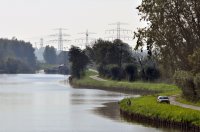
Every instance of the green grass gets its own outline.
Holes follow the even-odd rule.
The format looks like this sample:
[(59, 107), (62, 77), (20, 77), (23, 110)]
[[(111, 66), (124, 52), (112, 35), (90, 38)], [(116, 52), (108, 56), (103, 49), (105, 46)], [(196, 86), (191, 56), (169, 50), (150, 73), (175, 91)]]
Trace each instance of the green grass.
[(176, 102), (177, 101), (181, 103), (195, 106), (199, 106), (200, 108), (200, 102), (199, 101), (197, 102), (192, 102), (185, 99), (181, 96), (177, 96), (176, 98)]
[(41, 63), (40, 65), (39, 63), (39, 68), (42, 69), (46, 69), (56, 67), (59, 65), (55, 64), (51, 64)]
[[(79, 80), (74, 80), (74, 83), (87, 86), (106, 87), (106, 88), (121, 87), (131, 89), (139, 89), (156, 91), (160, 92), (157, 94), (135, 98), (131, 98), (132, 105), (130, 107), (126, 102), (130, 99), (125, 99), (120, 102), (120, 107), (122, 110), (150, 117), (151, 118), (157, 118), (164, 119), (172, 121), (181, 122), (188, 122), (194, 125), (200, 126), (200, 111), (198, 111), (168, 104), (157, 103), (157, 99), (156, 101), (158, 95), (164, 95), (168, 96), (180, 94), (181, 90), (176, 86), (162, 83), (153, 83), (139, 82), (135, 82), (117, 81), (109, 80), (105, 82), (96, 81), (88, 76), (95, 75), (97, 74), (88, 70), (85, 77)], [(181, 98), (177, 101), (183, 102), (181, 103), (191, 104), (191, 102), (187, 102)], [(195, 105), (200, 106), (200, 102)]]
[(188, 122), (194, 125), (200, 126), (200, 111), (193, 110), (189, 109), (183, 108), (176, 106), (168, 104), (158, 103), (156, 100), (157, 96), (146, 96), (142, 97), (136, 98), (131, 98), (131, 106), (127, 105), (127, 101), (130, 99), (125, 99), (120, 102), (120, 108), (125, 111), (131, 112), (133, 113), (142, 115), (153, 118), (157, 118), (169, 120), (179, 122)]
[(77, 84), (75, 85), (86, 86), (104, 87), (109, 88), (119, 88), (136, 89), (149, 90), (161, 92), (166, 92), (170, 93), (171, 92), (175, 93), (179, 93), (179, 90), (180, 91), (178, 87), (174, 85), (172, 85), (161, 83), (157, 83), (139, 82), (135, 82), (119, 81), (115, 81), (111, 80), (105, 81), (104, 82), (95, 80), (89, 77), (90, 76), (98, 74), (96, 73), (91, 71), (87, 71), (85, 76), (82, 79), (78, 80), (73, 80), (73, 83)]

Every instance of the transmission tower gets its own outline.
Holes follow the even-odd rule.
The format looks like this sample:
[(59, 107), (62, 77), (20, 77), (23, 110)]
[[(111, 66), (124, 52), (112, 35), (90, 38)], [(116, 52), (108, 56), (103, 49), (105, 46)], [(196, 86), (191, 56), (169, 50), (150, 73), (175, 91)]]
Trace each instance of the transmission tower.
[(116, 36), (114, 35), (107, 37), (106, 38), (110, 39), (110, 37), (113, 41), (114, 39), (127, 40), (125, 39), (129, 40), (132, 38), (128, 36), (128, 34), (132, 34), (132, 31), (131, 30), (122, 28), (122, 25), (129, 25), (127, 23), (117, 22), (115, 23), (110, 24), (108, 25), (112, 25), (116, 26), (116, 28), (108, 30), (106, 30), (106, 34), (108, 32), (114, 34), (116, 33)]
[(35, 48), (39, 47), (38, 46), (38, 44), (40, 48), (43, 48), (44, 46), (44, 39), (42, 38), (40, 38), (39, 42), (35, 42)]
[(68, 42), (71, 40), (64, 39), (64, 37), (69, 36), (71, 35), (63, 33), (64, 30), (68, 30), (64, 28), (56, 28), (58, 29), (53, 29), (59, 32), (57, 34), (49, 35), (52, 37), (56, 37), (58, 38), (50, 41), (53, 42), (57, 42), (58, 43), (58, 47), (57, 47), (59, 51), (63, 51), (64, 47), (63, 46), (64, 42)]
[(42, 37), (40, 40), (40, 48), (43, 48), (44, 46), (44, 39)]
[(86, 36), (83, 38), (76, 39), (75, 41), (80, 41), (85, 42), (85, 46), (88, 46), (89, 44), (90, 39), (91, 40), (95, 40), (95, 38), (88, 37), (91, 36), (89, 35), (95, 34), (97, 33), (89, 32), (87, 29), (86, 32), (79, 33), (77, 34), (82, 34)]

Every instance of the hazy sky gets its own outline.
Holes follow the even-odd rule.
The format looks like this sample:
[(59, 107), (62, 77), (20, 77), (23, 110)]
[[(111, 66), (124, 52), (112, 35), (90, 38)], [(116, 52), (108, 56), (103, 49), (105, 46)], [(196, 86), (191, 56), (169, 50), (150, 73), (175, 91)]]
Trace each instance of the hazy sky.
[(74, 40), (76, 38), (81, 38), (82, 36), (77, 34), (77, 33), (86, 31), (87, 28), (90, 31), (98, 33), (92, 37), (99, 37), (103, 38), (110, 35), (106, 34), (104, 30), (114, 28), (114, 26), (110, 26), (107, 24), (119, 21), (129, 23), (129, 25), (123, 27), (130, 29), (134, 31), (138, 27), (143, 24), (139, 22), (138, 12), (135, 8), (140, 4), (141, 0), (0, 0), (0, 37), (7, 38), (11, 38), (14, 36), (19, 39), (22, 39), (26, 41), (30, 41), (34, 44), (35, 42), (39, 42), (39, 38), (43, 37), (45, 41), (52, 39), (47, 36), (56, 32), (52, 29), (61, 27), (69, 29), (66, 33), (72, 35), (68, 39)]

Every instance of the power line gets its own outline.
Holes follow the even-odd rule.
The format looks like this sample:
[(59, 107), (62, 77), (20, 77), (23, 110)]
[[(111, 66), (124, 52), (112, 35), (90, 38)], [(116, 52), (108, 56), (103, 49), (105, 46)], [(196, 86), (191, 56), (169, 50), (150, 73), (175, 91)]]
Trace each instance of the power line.
[(132, 34), (132, 31), (131, 30), (122, 28), (122, 25), (129, 25), (127, 23), (117, 22), (116, 23), (112, 23), (108, 25), (114, 25), (117, 27), (113, 29), (106, 30), (106, 34), (107, 32), (110, 33), (115, 34), (116, 32), (116, 35), (114, 35), (107, 37), (106, 38), (114, 40), (115, 39), (125, 40), (129, 40), (132, 38), (130, 37), (126, 34), (130, 34), (128, 33)]
[(95, 38), (88, 37), (93, 34), (97, 34), (93, 32), (89, 32), (87, 29), (86, 32), (79, 33), (77, 34), (82, 34), (86, 36), (83, 38), (76, 39), (75, 41), (80, 41), (85, 42), (85, 46), (88, 46), (89, 44), (90, 39), (91, 40), (95, 40)]
[(59, 32), (57, 34), (49, 35), (51, 37), (56, 37), (58, 38), (50, 41), (51, 42), (57, 42), (58, 44), (58, 49), (59, 51), (63, 51), (64, 47), (63, 46), (64, 42), (68, 42), (71, 40), (64, 39), (64, 37), (69, 36), (71, 35), (63, 33), (64, 30), (68, 30), (64, 28), (56, 28), (58, 29), (53, 29)]

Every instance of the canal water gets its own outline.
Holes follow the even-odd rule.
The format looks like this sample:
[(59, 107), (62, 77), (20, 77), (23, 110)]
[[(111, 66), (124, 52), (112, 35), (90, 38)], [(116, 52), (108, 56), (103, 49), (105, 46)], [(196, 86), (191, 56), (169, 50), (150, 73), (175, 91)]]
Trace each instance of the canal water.
[(62, 81), (67, 79), (67, 76), (59, 75), (31, 74), (29, 75), (18, 75), (0, 75), (0, 132), (171, 132), (176, 131), (172, 129), (156, 128), (135, 122), (136, 123), (130, 123), (125, 120), (120, 116), (118, 106), (116, 102), (123, 98), (127, 96), (127, 95), (120, 93), (104, 91), (100, 90), (82, 89), (75, 89), (70, 86), (67, 81)]

